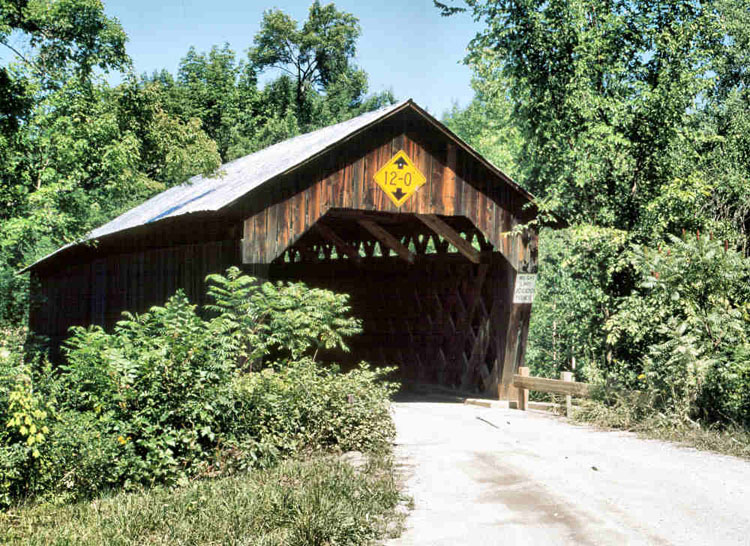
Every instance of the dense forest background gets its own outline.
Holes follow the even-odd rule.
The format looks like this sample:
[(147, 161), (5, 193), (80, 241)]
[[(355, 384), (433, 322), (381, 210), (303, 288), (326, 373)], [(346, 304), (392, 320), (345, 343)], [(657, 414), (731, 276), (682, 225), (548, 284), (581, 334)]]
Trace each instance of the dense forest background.
[[(470, 0), (435, 4), (446, 16), (476, 18), (484, 27), (469, 45), (467, 61), (474, 71), (475, 100), (444, 115), (447, 125), (537, 196), (542, 210), (539, 285), (534, 307), (527, 360), (536, 374), (547, 375), (572, 368), (581, 379), (622, 386), (653, 394), (650, 404), (685, 418), (750, 425), (750, 329), (748, 235), (750, 216), (750, 4), (747, 0), (614, 0)], [(177, 73), (138, 75), (125, 51), (126, 33), (97, 0), (20, 1), (0, 0), (0, 43), (4, 48), (0, 87), (0, 322), (22, 324), (26, 313), (28, 280), (14, 274), (18, 269), (148, 197), (195, 174), (212, 172), (222, 163), (284, 139), (392, 102), (391, 94), (367, 95), (367, 74), (353, 63), (360, 28), (355, 16), (314, 1), (306, 21), (296, 22), (277, 9), (268, 11), (248, 53), (240, 55), (224, 44), (205, 52), (187, 51)], [(28, 38), (24, 51), (11, 51), (9, 36)], [(257, 75), (271, 68), (279, 76), (260, 87)], [(108, 85), (105, 73), (122, 72), (123, 84)]]
[[(206, 52), (186, 51), (176, 74), (165, 71), (139, 75), (126, 52), (127, 35), (116, 19), (108, 18), (100, 0), (63, 0), (56, 2), (1, 1), (0, 6), (0, 187), (0, 322), (24, 323), (27, 306), (27, 278), (16, 276), (16, 271), (151, 196), (196, 174), (212, 174), (220, 164), (296, 135), (335, 123), (394, 102), (389, 92), (368, 96), (367, 74), (352, 62), (361, 30), (355, 16), (314, 2), (305, 21), (297, 22), (279, 10), (268, 10), (248, 52), (239, 55), (228, 44), (216, 45)], [(258, 76), (268, 70), (273, 77), (264, 85), (259, 85)], [(118, 86), (107, 83), (113, 73), (123, 80)]]
[(446, 16), (473, 15), (485, 28), (471, 41), (466, 61), (474, 68), (476, 97), (466, 109), (454, 108), (446, 122), (539, 198), (543, 210), (568, 228), (541, 230), (539, 291), (534, 306), (527, 359), (535, 373), (550, 375), (572, 368), (580, 378), (651, 392), (650, 408), (684, 418), (750, 424), (748, 237), (750, 216), (750, 3), (745, 0), (682, 1), (542, 0), (484, 1), (468, 0), (464, 3), (434, 3)]

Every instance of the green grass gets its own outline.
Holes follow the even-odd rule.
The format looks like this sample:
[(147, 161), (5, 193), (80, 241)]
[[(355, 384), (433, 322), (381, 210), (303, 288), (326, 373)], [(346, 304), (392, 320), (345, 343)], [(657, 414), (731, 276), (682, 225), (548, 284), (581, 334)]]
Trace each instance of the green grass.
[(603, 428), (633, 431), (642, 437), (674, 442), (687, 447), (750, 459), (750, 432), (738, 426), (709, 427), (699, 423), (660, 413), (655, 413), (644, 407), (634, 400), (629, 404), (624, 401), (612, 406), (596, 401), (587, 401), (573, 414), (573, 420), (590, 424)]
[(380, 538), (400, 532), (402, 516), (395, 510), (401, 498), (393, 478), (393, 469), (390, 457), (373, 457), (366, 466), (356, 471), (348, 464), (331, 457), (322, 457), (307, 461), (288, 461), (272, 469), (218, 479), (199, 481), (180, 488), (155, 488), (133, 493), (120, 493), (83, 503), (59, 506), (44, 504), (18, 507), (0, 516), (0, 542), (7, 544), (48, 545), (161, 545), (279, 545), (300, 546), (369, 544)]

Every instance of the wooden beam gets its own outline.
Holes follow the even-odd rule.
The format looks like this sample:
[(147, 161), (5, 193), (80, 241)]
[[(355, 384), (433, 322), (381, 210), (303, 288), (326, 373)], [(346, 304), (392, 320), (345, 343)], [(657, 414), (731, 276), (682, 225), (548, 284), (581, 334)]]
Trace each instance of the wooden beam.
[(318, 221), (314, 226), (320, 235), (325, 239), (331, 243), (334, 244), (338, 251), (347, 255), (350, 259), (356, 263), (360, 263), (361, 259), (358, 250), (353, 247), (346, 242), (328, 226)]
[(516, 373), (513, 377), (513, 386), (517, 388), (559, 394), (568, 395), (587, 396), (590, 389), (590, 385), (586, 383), (558, 380), (545, 378), (524, 376)]
[(359, 219), (358, 223), (382, 244), (394, 251), (401, 258), (411, 264), (415, 262), (415, 255), (395, 237), (372, 220), (363, 219)]
[(392, 213), (373, 211), (342, 209), (335, 208), (328, 211), (327, 216), (338, 219), (358, 220), (363, 219), (371, 220), (383, 224), (403, 224), (408, 221), (408, 215), (396, 215)]
[(521, 305), (517, 304), (512, 304), (507, 320), (504, 326), (506, 330), (505, 343), (498, 384), (498, 399), (503, 400), (510, 400), (516, 397), (516, 390), (513, 385), (513, 380), (516, 369), (522, 365), (522, 359), (520, 353), (523, 351), (524, 345), (522, 338), (523, 328), (523, 310)]
[(472, 262), (477, 264), (480, 263), (480, 253), (475, 248), (450, 226), (434, 214), (416, 214), (415, 216), (434, 232), (448, 241), (465, 257)]

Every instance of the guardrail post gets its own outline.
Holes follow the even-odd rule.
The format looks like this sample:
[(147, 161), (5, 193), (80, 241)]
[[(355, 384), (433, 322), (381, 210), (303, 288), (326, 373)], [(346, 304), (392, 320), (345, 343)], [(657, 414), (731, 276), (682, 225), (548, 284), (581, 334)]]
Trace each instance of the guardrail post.
[[(565, 396), (566, 406), (566, 416), (570, 417), (572, 413), (572, 396), (568, 394)], [(573, 373), (568, 371), (563, 371), (565, 372), (561, 372), (560, 377), (562, 381), (573, 382)]]
[[(528, 399), (529, 393), (528, 389), (522, 388), (517, 388), (518, 396), (518, 409), (521, 410), (526, 411), (528, 406)], [(518, 375), (528, 377), (530, 373), (529, 367), (518, 367)]]

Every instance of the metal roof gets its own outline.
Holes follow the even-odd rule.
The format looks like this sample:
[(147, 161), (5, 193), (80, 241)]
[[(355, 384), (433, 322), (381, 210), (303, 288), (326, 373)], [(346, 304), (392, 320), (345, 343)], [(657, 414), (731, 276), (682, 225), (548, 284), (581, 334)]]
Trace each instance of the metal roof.
[(157, 195), (91, 232), (86, 239), (94, 239), (120, 231), (164, 219), (191, 213), (217, 211), (233, 202), (255, 188), (306, 161), (376, 120), (380, 119), (404, 106), (409, 101), (403, 101), (393, 105), (366, 113), (346, 121), (289, 139), (222, 165), (214, 176), (196, 176), (181, 185), (173, 187)]
[(222, 165), (213, 176), (193, 176), (187, 182), (164, 191), (89, 233), (77, 242), (68, 244), (21, 270), (21, 274), (64, 250), (81, 243), (101, 238), (118, 232), (166, 219), (193, 213), (217, 211), (231, 204), (252, 190), (318, 156), (342, 141), (410, 105), (528, 198), (533, 197), (456, 136), (443, 125), (415, 104), (410, 98), (387, 107), (365, 113), (349, 120), (289, 139)]

